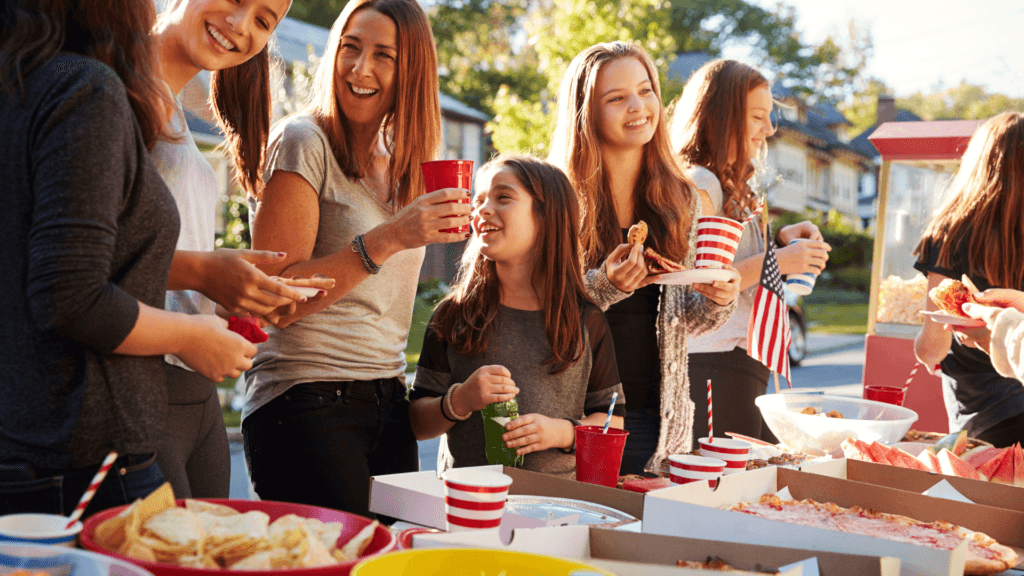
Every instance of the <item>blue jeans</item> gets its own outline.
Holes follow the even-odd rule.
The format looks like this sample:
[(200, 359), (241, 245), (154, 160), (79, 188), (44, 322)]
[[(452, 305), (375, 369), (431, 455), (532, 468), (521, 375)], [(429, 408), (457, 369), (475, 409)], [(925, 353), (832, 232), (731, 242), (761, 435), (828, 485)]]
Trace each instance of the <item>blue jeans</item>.
[(291, 502), (333, 508), (371, 518), (377, 517), (368, 510), (370, 476), (418, 471), (418, 449), (409, 418), (409, 403), (405, 398), (405, 386), (395, 378), (381, 380), (346, 382), (319, 382), (296, 385), (247, 417), (242, 425), (245, 453), (254, 489), (261, 499)]
[(657, 448), (660, 432), (661, 418), (654, 411), (646, 409), (639, 410), (627, 410), (624, 420), (624, 429), (629, 432), (627, 437), (620, 469), (620, 475), (631, 474), (652, 475), (644, 472), (644, 467)]
[[(87, 489), (99, 466), (68, 469), (53, 469), (37, 468), (26, 463), (4, 462), (0, 485), (0, 515), (29, 512), (69, 515)], [(124, 455), (117, 459), (83, 514), (82, 519), (105, 509), (130, 503), (149, 494), (165, 481), (154, 454), (140, 455)]]

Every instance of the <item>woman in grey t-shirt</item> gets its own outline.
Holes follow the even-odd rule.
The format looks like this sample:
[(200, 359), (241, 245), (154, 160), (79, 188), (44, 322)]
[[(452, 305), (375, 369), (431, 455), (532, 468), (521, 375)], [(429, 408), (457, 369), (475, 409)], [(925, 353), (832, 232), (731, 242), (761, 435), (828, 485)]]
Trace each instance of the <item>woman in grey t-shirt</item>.
[(268, 151), (267, 186), (257, 198), (251, 198), (254, 248), (288, 253), (283, 263), (260, 266), (267, 274), (310, 277), (320, 274), (338, 281), (325, 297), (298, 305), (296, 312), (267, 329), (269, 336), (246, 375), (247, 393), (242, 428), (253, 487), (261, 498), (320, 505), (368, 516), (369, 479), (372, 475), (414, 471), (418, 468), (417, 446), (410, 427), (404, 380), (406, 347), (419, 272), (426, 244), (463, 240), (468, 234), (439, 231), (468, 224), (469, 204), (447, 202), (468, 198), (469, 190), (449, 189), (425, 195), (420, 163), (434, 159), (440, 145), (440, 113), (434, 42), (426, 15), (414, 0), (357, 0), (349, 3), (333, 26), (325, 54), (316, 73), (312, 103), (307, 112), (287, 118), (272, 129)]

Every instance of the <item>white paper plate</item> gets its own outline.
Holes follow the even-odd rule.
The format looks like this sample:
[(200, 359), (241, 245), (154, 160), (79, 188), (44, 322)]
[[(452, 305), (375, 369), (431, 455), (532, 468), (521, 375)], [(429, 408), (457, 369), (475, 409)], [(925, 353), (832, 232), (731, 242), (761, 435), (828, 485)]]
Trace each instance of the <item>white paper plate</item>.
[(968, 327), (980, 327), (985, 325), (984, 321), (972, 318), (966, 318), (959, 316), (938, 312), (921, 311), (920, 313), (930, 318), (936, 322), (953, 326)]
[(692, 269), (660, 275), (654, 283), (659, 284), (688, 285), (699, 283), (711, 283), (715, 281), (726, 281), (739, 276), (735, 271), (726, 269), (717, 269), (704, 268), (700, 269)]
[(526, 495), (510, 495), (507, 498), (505, 510), (522, 516), (539, 520), (549, 521), (573, 515), (579, 515), (576, 525), (608, 526), (619, 525), (638, 521), (635, 517), (619, 510), (599, 504), (573, 499)]

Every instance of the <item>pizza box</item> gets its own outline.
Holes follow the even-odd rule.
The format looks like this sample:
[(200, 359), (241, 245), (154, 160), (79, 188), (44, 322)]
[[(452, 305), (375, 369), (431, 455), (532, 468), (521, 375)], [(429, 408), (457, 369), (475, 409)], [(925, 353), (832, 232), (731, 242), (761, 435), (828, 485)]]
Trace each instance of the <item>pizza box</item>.
[(985, 533), (1004, 545), (1019, 549), (1024, 543), (1024, 515), (1016, 511), (933, 498), (896, 489), (871, 485), (833, 477), (776, 467), (769, 467), (722, 478), (714, 491), (705, 483), (693, 483), (648, 493), (645, 499), (645, 513), (642, 529), (646, 533), (729, 540), (739, 542), (802, 548), (806, 549), (900, 558), (902, 574), (913, 575), (963, 574), (966, 552), (965, 542), (953, 550), (941, 550), (883, 539), (784, 523), (721, 509), (736, 503), (759, 500), (760, 496), (787, 488), (795, 500), (811, 499), (821, 502), (832, 502), (843, 507), (857, 505), (890, 513), (900, 514), (926, 522), (940, 519)]
[(974, 503), (1024, 512), (1024, 493), (1019, 487), (983, 481), (876, 463), (846, 458), (806, 464), (800, 468), (805, 472), (814, 473), (913, 492), (922, 493), (944, 480), (954, 487), (960, 493)]
[(760, 567), (781, 569), (781, 574), (788, 576), (811, 576), (835, 574), (898, 576), (899, 560), (889, 559), (883, 564), (876, 558), (838, 554), (831, 554), (830, 562), (847, 562), (845, 571), (819, 572), (817, 552), (772, 547), (628, 532), (583, 526), (570, 526), (557, 528), (520, 528), (513, 531), (507, 545), (494, 531), (478, 531), (451, 533), (419, 534), (412, 537), (413, 548), (490, 548), (546, 555), (574, 559), (606, 569), (620, 576), (688, 576), (722, 574), (718, 571), (681, 568), (674, 566), (678, 560), (704, 560), (710, 556), (719, 558), (735, 568), (752, 571)]
[[(446, 530), (443, 482), (433, 470), (407, 473), (375, 476), (371, 477), (369, 511), (399, 519), (414, 524)], [(581, 500), (609, 507), (641, 519), (644, 512), (644, 494), (560, 478), (545, 474), (497, 465), (489, 465), (476, 468), (504, 473), (514, 478), (509, 490), (509, 495), (524, 495)], [(502, 520), (502, 530), (507, 534), (511, 529), (570, 524), (574, 522), (571, 517), (561, 520), (556, 518), (545, 522), (506, 512)]]

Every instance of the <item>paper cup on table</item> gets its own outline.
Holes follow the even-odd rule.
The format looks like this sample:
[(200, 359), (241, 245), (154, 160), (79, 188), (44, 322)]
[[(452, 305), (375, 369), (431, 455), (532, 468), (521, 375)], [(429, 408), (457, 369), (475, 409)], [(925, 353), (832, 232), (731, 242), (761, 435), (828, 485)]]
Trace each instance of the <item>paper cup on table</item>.
[(76, 521), (70, 528), (66, 528), (70, 517), (52, 514), (32, 513), (22, 513), (0, 516), (0, 541), (28, 543), (74, 547), (75, 541), (82, 529), (83, 525), (80, 521)]
[(744, 471), (752, 445), (746, 441), (715, 437), (712, 442), (707, 438), (699, 438), (700, 454), (705, 457), (718, 459), (725, 461), (724, 476)]
[(603, 426), (576, 426), (576, 480), (589, 483), (611, 487), (616, 487), (624, 448), (628, 432), (624, 430), (615, 428), (609, 428), (607, 433), (603, 433)]
[(724, 473), (726, 462), (720, 459), (686, 454), (669, 456), (670, 466), (670, 479), (673, 484), (685, 484), (705, 479), (713, 488), (717, 483), (717, 481)]
[(716, 216), (700, 216), (698, 222), (697, 245), (695, 267), (699, 269), (704, 268), (710, 268), (719, 269), (732, 264), (736, 254), (738, 245), (743, 232), (743, 223), (728, 218)]
[[(471, 189), (472, 183), (473, 160), (438, 160), (421, 163), (421, 167), (427, 193), (446, 188), (456, 188)], [(467, 225), (457, 228), (450, 228), (442, 229), (441, 232), (449, 233), (468, 232), (469, 228)], [(467, 204), (471, 203), (469, 197), (456, 201)]]
[(443, 474), (445, 497), (445, 509), (448, 531), (453, 532), (486, 529), (499, 529), (509, 488), (513, 480), (507, 475), (497, 472), (472, 469), (466, 469), (450, 469)]
[[(790, 274), (786, 276), (786, 289), (794, 294), (802, 296), (810, 294), (814, 287), (818, 274), (814, 273), (800, 273), (796, 274)], [(809, 241), (809, 239), (802, 238), (793, 240), (789, 243), (791, 245), (795, 243)]]

